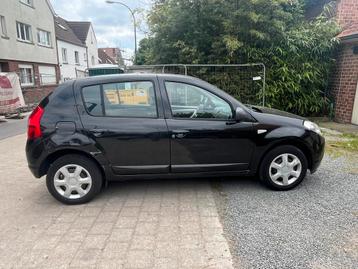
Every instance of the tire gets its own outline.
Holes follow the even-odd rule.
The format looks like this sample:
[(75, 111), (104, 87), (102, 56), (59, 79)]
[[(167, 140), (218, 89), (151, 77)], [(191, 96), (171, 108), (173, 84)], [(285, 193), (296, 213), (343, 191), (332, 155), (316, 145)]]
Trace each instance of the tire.
[(261, 164), (260, 169), (260, 180), (271, 189), (282, 191), (285, 190), (289, 190), (294, 188), (302, 182), (305, 177), (307, 172), (308, 162), (306, 157), (302, 151), (296, 147), (288, 145), (284, 145), (273, 149), (266, 154)]
[(93, 199), (101, 190), (102, 184), (102, 174), (97, 164), (85, 156), (73, 154), (61, 156), (51, 164), (46, 177), (46, 183), (48, 190), (55, 199), (65, 204), (73, 205), (86, 203)]

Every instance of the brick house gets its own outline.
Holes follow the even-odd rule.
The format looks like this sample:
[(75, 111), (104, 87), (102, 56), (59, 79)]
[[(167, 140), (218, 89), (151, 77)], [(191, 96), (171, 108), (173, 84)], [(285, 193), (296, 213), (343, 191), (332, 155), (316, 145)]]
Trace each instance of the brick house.
[(121, 66), (124, 66), (124, 60), (120, 49), (118, 48), (99, 48), (98, 51), (100, 64), (117, 64)]
[(337, 59), (335, 68), (332, 74), (332, 93), (335, 99), (335, 120), (339, 122), (358, 124), (358, 0), (338, 0), (337, 7), (337, 19), (343, 31), (338, 36), (341, 42), (337, 55)]
[(19, 75), (21, 87), (23, 91), (24, 97), (26, 103), (35, 103), (40, 100), (57, 86), (60, 77), (58, 64), (53, 12), (51, 5), (47, 0), (1, 0), (0, 19), (0, 72), (15, 72)]

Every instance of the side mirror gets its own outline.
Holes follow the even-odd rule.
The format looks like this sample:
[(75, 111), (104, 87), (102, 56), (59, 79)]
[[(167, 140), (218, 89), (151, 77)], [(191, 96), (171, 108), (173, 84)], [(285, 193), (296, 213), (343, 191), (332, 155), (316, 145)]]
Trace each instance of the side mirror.
[(251, 115), (246, 112), (243, 108), (239, 107), (236, 108), (235, 119), (238, 122), (240, 122), (246, 121), (251, 122), (252, 120), (252, 119)]

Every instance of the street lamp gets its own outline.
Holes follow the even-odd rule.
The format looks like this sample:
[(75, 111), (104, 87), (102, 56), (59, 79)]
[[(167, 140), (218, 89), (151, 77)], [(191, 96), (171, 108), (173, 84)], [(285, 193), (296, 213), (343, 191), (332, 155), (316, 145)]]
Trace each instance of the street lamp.
[(106, 3), (109, 4), (119, 4), (127, 8), (130, 12), (133, 18), (134, 28), (134, 35), (135, 49), (134, 62), (136, 62), (137, 50), (137, 39), (136, 20), (134, 11), (127, 5), (124, 3), (117, 1), (113, 1), (107, 0)]

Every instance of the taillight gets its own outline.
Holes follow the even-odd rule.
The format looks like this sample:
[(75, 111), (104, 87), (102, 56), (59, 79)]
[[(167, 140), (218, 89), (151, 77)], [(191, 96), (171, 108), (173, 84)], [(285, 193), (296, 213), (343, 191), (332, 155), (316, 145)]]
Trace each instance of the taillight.
[(29, 117), (28, 122), (28, 129), (27, 136), (28, 134), (28, 139), (33, 139), (38, 138), (42, 136), (42, 133), (40, 125), (40, 121), (42, 116), (44, 112), (43, 108), (42, 108), (39, 106), (37, 106), (34, 110)]

